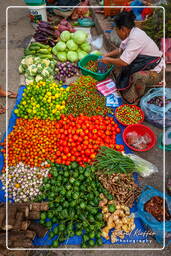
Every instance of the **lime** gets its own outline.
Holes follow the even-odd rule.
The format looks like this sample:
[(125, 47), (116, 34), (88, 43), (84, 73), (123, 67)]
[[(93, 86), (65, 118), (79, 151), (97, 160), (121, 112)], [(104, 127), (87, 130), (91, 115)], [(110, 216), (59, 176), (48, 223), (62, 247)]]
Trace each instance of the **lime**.
[(109, 212), (113, 213), (114, 211), (115, 213), (116, 207), (116, 206), (112, 204), (109, 204), (108, 207)]
[(55, 248), (59, 246), (58, 240), (54, 240), (52, 244), (53, 245), (51, 246)]
[(50, 231), (52, 232), (49, 232), (48, 236), (51, 240), (55, 235), (54, 232)]

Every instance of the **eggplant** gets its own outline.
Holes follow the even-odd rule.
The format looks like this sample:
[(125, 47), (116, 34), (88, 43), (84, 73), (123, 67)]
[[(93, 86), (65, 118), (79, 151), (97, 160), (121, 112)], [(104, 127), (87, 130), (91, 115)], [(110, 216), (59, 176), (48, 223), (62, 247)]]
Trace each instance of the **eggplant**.
[(54, 30), (53, 32), (51, 31), (47, 28), (40, 28), (42, 27), (38, 28), (38, 31), (46, 33), (49, 35), (53, 35), (51, 36), (58, 37), (54, 34)]

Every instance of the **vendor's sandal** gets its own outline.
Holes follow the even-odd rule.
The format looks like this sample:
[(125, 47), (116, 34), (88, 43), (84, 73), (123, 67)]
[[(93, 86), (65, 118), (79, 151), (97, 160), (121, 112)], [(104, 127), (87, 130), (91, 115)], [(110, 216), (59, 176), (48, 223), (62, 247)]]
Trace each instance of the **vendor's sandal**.
[(8, 91), (8, 97), (11, 98), (16, 98), (17, 97), (17, 93), (10, 91)]
[(6, 110), (3, 106), (4, 105), (0, 105), (0, 114), (4, 114)]

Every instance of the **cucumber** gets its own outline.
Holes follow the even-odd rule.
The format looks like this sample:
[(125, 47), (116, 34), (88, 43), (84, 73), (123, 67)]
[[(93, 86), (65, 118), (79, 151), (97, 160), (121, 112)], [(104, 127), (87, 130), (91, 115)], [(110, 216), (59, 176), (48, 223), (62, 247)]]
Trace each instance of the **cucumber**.
[(49, 45), (45, 45), (38, 42), (34, 42), (30, 45), (41, 47), (40, 48), (44, 49), (48, 49), (49, 47)]
[(27, 49), (32, 51), (33, 50), (35, 50), (36, 51), (40, 49), (40, 47), (38, 46), (33, 46), (32, 45)]
[(37, 52), (35, 51), (31, 50), (33, 51), (27, 50), (25, 50), (24, 53), (26, 55), (33, 55)]
[(51, 54), (36, 54), (36, 56), (41, 58), (42, 60), (44, 58), (49, 59), (53, 59), (53, 55)]
[(49, 54), (51, 53), (51, 50), (49, 49), (40, 49), (38, 52), (38, 53)]

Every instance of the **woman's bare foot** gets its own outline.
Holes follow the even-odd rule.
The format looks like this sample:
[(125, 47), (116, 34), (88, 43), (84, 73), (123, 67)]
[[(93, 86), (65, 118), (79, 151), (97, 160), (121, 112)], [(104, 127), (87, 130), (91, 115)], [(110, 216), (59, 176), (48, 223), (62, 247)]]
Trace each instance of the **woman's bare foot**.
[(0, 114), (1, 114), (5, 113), (6, 109), (2, 106), (4, 105), (0, 105)]
[(4, 92), (4, 90), (0, 88), (0, 96), (2, 97), (6, 97), (6, 95), (10, 98), (16, 98), (17, 97), (17, 93), (10, 91), (7, 92), (7, 95), (5, 90)]

